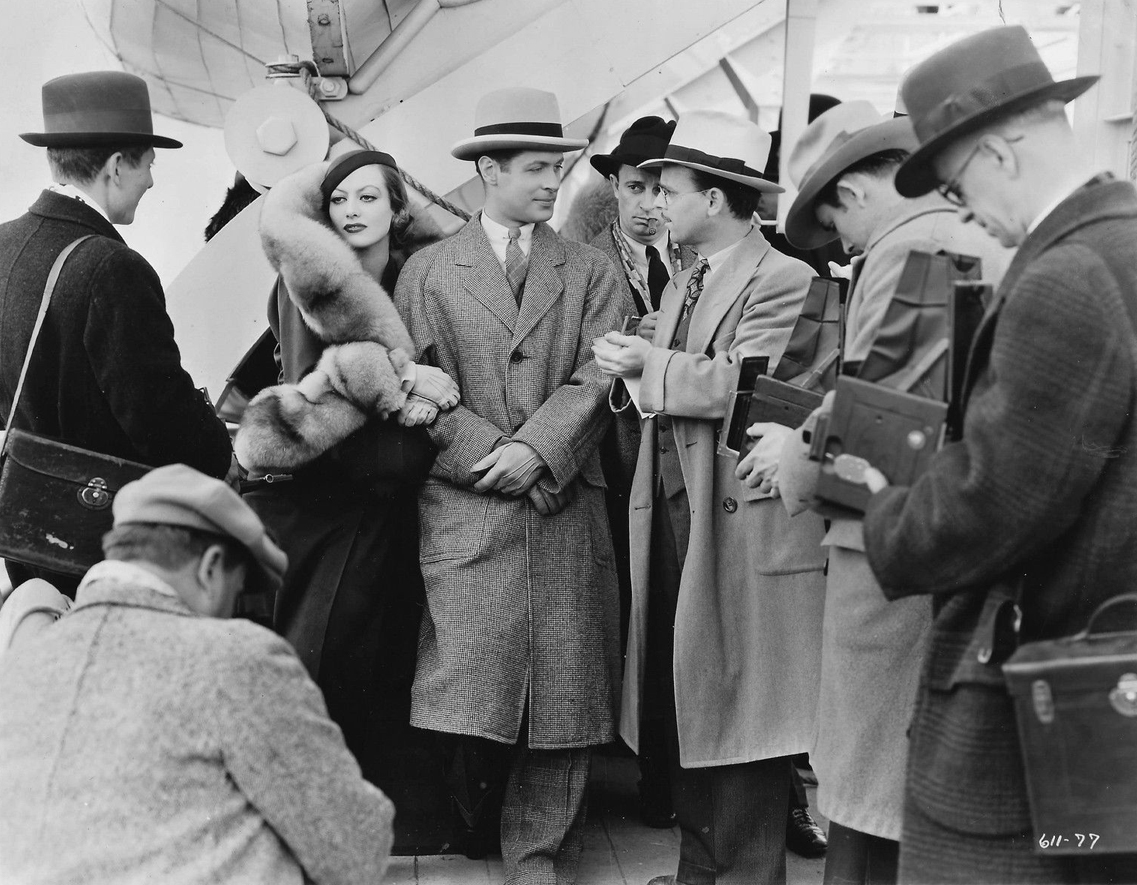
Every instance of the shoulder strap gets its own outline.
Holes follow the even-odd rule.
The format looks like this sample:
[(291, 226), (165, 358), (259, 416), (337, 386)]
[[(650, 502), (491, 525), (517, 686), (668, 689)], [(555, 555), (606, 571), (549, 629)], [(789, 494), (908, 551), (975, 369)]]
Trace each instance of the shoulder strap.
[(41, 330), (56, 282), (67, 259), (82, 242), (96, 235), (88, 234), (73, 241), (58, 255), (48, 275), (41, 301), (15, 391), (5, 429), (3, 448), (0, 453), (7, 447), (8, 436), (7, 431), (12, 425), (36, 341)]

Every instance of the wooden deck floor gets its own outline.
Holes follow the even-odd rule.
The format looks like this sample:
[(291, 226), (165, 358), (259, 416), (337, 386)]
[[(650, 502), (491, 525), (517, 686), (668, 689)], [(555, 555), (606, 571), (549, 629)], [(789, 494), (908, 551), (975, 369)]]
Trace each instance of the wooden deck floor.
[[(679, 843), (678, 831), (649, 829), (639, 822), (636, 804), (636, 764), (634, 758), (597, 756), (594, 760), (589, 802), (589, 815), (578, 885), (645, 885), (653, 876), (675, 872)], [(477, 861), (453, 855), (392, 858), (386, 881), (390, 885), (501, 885), (503, 876), (500, 858)], [(809, 860), (788, 852), (788, 885), (820, 885), (825, 859)], [(812, 806), (814, 790), (809, 788), (811, 812), (824, 829), (828, 825)]]

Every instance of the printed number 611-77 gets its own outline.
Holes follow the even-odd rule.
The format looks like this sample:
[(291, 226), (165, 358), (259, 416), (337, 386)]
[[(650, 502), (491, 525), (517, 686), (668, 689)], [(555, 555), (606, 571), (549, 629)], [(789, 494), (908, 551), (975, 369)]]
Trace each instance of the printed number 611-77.
[(1101, 836), (1091, 833), (1087, 834), (1075, 833), (1074, 840), (1064, 835), (1047, 836), (1044, 832), (1039, 838), (1038, 843), (1041, 849), (1059, 848), (1064, 844), (1068, 844), (1076, 840), (1077, 842), (1077, 848), (1082, 848), (1088, 838), (1089, 842), (1088, 848), (1092, 850)]

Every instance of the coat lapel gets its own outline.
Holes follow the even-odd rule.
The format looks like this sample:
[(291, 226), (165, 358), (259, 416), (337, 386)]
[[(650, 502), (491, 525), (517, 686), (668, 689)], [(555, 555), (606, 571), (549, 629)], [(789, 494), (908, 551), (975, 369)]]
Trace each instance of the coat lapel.
[(513, 334), (518, 320), (518, 308), (504, 271), (483, 229), (479, 213), (457, 235), (457, 257), (454, 263), (459, 267), (462, 285), (466, 292), (481, 304)]
[(529, 255), (523, 298), (514, 332), (514, 345), (530, 333), (560, 297), (564, 290), (564, 284), (559, 269), (566, 261), (564, 245), (553, 231), (546, 224), (540, 223), (535, 226)]
[(693, 313), (688, 338), (687, 353), (705, 353), (713, 340), (715, 332), (722, 320), (753, 277), (755, 268), (771, 247), (753, 226), (721, 268), (714, 272)]

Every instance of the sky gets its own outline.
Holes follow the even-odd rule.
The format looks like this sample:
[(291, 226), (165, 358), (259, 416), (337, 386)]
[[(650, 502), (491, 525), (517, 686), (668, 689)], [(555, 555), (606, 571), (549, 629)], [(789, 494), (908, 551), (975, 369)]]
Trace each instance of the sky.
[[(0, 32), (0, 56), (8, 59), (9, 79), (6, 98), (0, 105), (0, 221), (21, 215), (51, 181), (44, 150), (27, 144), (17, 137), (21, 132), (42, 131), (41, 85), (59, 75), (94, 70), (121, 70), (121, 65), (96, 37), (78, 0), (36, 0), (24, 3), (5, 3), (4, 25)], [(181, 140), (186, 146), (178, 150), (159, 150), (153, 172), (155, 185), (142, 200), (134, 224), (117, 228), (128, 244), (149, 260), (167, 287), (202, 245), (204, 227), (223, 199), (236, 171), (225, 153), (222, 131), (155, 116), (155, 132)]]

